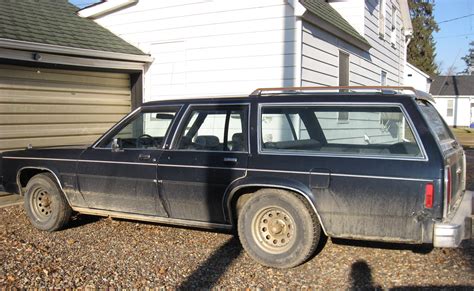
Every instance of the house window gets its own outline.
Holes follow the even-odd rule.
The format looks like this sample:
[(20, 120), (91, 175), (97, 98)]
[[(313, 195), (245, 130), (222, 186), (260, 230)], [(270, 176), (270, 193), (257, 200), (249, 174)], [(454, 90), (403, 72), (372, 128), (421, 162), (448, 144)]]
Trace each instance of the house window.
[(393, 4), (392, 8), (391, 29), (391, 42), (392, 46), (395, 46), (396, 44), (396, 26), (397, 14), (397, 10), (395, 6)]
[(346, 52), (339, 51), (339, 86), (349, 86), (349, 54), (345, 53)]
[(387, 72), (383, 71), (381, 73), (381, 83), (380, 81), (381, 86), (386, 86), (387, 84)]
[(453, 117), (454, 113), (454, 100), (448, 100), (447, 109), (447, 117)]
[(379, 36), (380, 38), (384, 38), (385, 32), (385, 27), (386, 9), (386, 0), (380, 0), (379, 5)]

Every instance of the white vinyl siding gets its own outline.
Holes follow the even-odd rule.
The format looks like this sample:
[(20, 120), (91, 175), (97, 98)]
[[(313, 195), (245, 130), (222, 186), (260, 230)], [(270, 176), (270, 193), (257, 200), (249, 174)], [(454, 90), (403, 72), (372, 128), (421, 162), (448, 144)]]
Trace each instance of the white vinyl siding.
[(129, 74), (46, 69), (5, 65), (0, 65), (0, 151), (25, 148), (29, 144), (36, 146), (44, 146), (90, 144), (130, 111), (131, 99)]
[(163, 1), (141, 0), (136, 5), (98, 19), (97, 22), (153, 56), (155, 60), (145, 75), (145, 101), (161, 99), (199, 96), (248, 94), (258, 87), (291, 86), (296, 84), (294, 61), (298, 44), (295, 42), (296, 22), (291, 6), (281, 1), (270, 0), (254, 1), (250, 0), (236, 1), (217, 0), (213, 1)]

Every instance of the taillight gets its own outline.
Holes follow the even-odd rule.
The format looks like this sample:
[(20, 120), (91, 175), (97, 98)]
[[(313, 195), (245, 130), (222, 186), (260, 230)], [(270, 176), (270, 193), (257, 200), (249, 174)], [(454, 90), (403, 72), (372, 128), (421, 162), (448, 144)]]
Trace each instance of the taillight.
[(447, 198), (448, 206), (451, 202), (452, 190), (452, 182), (451, 169), (452, 168), (448, 167), (447, 172)]
[(434, 189), (434, 187), (432, 183), (428, 183), (425, 187), (425, 208), (429, 208), (429, 209), (433, 208)]

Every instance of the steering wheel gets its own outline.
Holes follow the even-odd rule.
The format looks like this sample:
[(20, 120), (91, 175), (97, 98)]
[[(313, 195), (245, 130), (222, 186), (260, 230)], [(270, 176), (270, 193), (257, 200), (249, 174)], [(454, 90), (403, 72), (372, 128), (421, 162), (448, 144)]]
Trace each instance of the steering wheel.
[[(143, 145), (145, 148), (151, 146), (156, 146), (155, 142), (152, 136), (147, 134), (141, 134), (137, 139), (137, 148), (141, 148)], [(144, 142), (147, 138), (149, 141)]]

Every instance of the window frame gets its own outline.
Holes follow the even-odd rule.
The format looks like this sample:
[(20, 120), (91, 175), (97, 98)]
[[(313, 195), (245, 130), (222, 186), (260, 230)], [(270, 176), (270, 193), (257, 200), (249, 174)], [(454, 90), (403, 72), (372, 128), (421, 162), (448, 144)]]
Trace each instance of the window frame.
[[(311, 103), (297, 102), (295, 103), (262, 103), (258, 104), (257, 129), (257, 153), (260, 155), (279, 155), (302, 156), (310, 156), (333, 157), (341, 158), (345, 157), (349, 158), (353, 158), (391, 160), (428, 161), (429, 160), (424, 145), (412, 120), (402, 103), (371, 103), (363, 102), (351, 103), (331, 102)], [(420, 149), (421, 157), (392, 156), (376, 155), (363, 155), (321, 152), (317, 152), (282, 150), (274, 151), (276, 150), (265, 150), (262, 146), (262, 112), (264, 107), (283, 107), (302, 107), (306, 106), (311, 107), (328, 107), (332, 106), (351, 107), (398, 107), (405, 118), (413, 133), (416, 142)]]
[(378, 15), (379, 19), (378, 18), (379, 28), (379, 38), (381, 39), (385, 39), (385, 35), (386, 29), (385, 24), (386, 26), (386, 0), (380, 0), (379, 3), (379, 11)]
[[(99, 150), (111, 150), (111, 148), (99, 147), (100, 144), (109, 137), (114, 136), (125, 127), (131, 123), (129, 122), (134, 120), (138, 114), (147, 113), (158, 111), (164, 108), (177, 108), (175, 116), (168, 128), (163, 140), (163, 144), (161, 148), (155, 149), (146, 149), (149, 150), (164, 150), (167, 144), (166, 142), (171, 134), (173, 127), (181, 112), (184, 104), (162, 104), (164, 105), (145, 106), (139, 107), (132, 111), (132, 112), (125, 116), (112, 127), (105, 133), (95, 142), (93, 144), (91, 148)], [(142, 151), (145, 149), (139, 148), (125, 148), (126, 151), (131, 150), (138, 150)]]
[[(219, 104), (213, 103), (204, 103), (202, 104), (189, 104), (184, 112), (181, 116), (178, 124), (175, 130), (168, 150), (176, 151), (195, 152), (223, 153), (250, 153), (250, 103), (223, 103)], [(191, 113), (197, 108), (202, 107), (200, 108), (213, 107), (211, 106), (220, 107), (228, 107), (237, 106), (246, 107), (247, 113), (247, 118), (246, 122), (247, 128), (247, 133), (246, 137), (247, 141), (247, 147), (246, 151), (235, 151), (213, 150), (205, 150), (185, 149), (181, 149), (177, 148), (178, 143), (181, 135), (182, 135), (184, 128), (187, 125), (186, 122), (190, 116)], [(219, 110), (218, 108), (215, 109)], [(244, 130), (244, 128), (241, 129)]]

